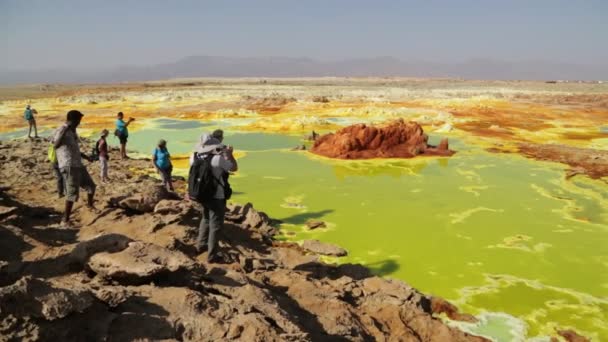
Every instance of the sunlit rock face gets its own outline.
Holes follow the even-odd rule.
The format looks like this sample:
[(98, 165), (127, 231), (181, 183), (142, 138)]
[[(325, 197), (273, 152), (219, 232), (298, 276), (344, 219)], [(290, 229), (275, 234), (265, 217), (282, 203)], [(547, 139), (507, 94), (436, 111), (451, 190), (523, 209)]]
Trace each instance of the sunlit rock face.
[(382, 127), (368, 126), (364, 124), (353, 125), (342, 129), (335, 133), (325, 135), (317, 139), (311, 151), (317, 154), (333, 158), (346, 159), (396, 158), (412, 158), (418, 156), (451, 156), (454, 152), (449, 150), (447, 139), (442, 140), (439, 146), (435, 147), (428, 144), (428, 138), (420, 125), (414, 122), (406, 122), (399, 120)]

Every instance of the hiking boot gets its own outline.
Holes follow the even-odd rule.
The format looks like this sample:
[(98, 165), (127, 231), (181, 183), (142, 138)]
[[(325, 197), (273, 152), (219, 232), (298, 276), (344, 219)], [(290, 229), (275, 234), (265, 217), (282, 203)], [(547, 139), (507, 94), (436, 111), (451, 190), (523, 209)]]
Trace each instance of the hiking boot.
[(66, 229), (71, 229), (75, 228), (75, 227), (72, 221), (66, 221), (62, 219), (59, 225), (59, 227)]
[(219, 253), (216, 254), (208, 257), (207, 262), (211, 264), (226, 264), (230, 263), (228, 259), (223, 255)]
[(196, 246), (196, 252), (199, 254), (201, 254), (207, 251), (208, 251), (208, 245), (206, 244), (204, 244), (200, 246)]

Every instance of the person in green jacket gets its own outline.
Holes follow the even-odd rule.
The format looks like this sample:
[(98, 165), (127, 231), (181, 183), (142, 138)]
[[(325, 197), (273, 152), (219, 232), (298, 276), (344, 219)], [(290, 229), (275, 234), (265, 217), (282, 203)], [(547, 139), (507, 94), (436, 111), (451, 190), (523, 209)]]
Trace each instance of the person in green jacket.
[(37, 114), (36, 110), (31, 108), (32, 107), (28, 104), (24, 112), (24, 119), (27, 121), (29, 125), (28, 138), (32, 139), (31, 135), (32, 127), (34, 128), (35, 136), (34, 138), (39, 138), (37, 132), (37, 128), (35, 119), (34, 114)]

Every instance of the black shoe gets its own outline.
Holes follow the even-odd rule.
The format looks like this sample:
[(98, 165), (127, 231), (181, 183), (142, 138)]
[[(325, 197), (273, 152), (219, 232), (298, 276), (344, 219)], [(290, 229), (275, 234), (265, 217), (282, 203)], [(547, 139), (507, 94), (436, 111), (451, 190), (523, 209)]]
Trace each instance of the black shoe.
[(196, 252), (199, 254), (206, 252), (208, 249), (208, 245), (206, 244), (199, 246), (196, 247)]
[(207, 262), (213, 264), (225, 264), (229, 263), (224, 256), (218, 253), (218, 254), (213, 255), (208, 257)]

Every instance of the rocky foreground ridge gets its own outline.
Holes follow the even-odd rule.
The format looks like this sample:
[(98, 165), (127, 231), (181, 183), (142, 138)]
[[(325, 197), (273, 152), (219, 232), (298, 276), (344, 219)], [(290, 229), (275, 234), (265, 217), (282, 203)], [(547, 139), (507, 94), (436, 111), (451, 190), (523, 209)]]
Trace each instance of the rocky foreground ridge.
[[(151, 166), (147, 160), (110, 160), (112, 184), (98, 184), (97, 201), (98, 213), (86, 209), (82, 200), (75, 207), (76, 228), (67, 229), (59, 225), (63, 203), (54, 192), (54, 176), (46, 157), (47, 143), (43, 141), (21, 142), (0, 142), (0, 307), (0, 340), (109, 341), (154, 340), (194, 341), (219, 340), (266, 341), (348, 340), (477, 341), (486, 340), (447, 326), (433, 314), (444, 312), (456, 319), (474, 320), (471, 316), (459, 314), (452, 305), (440, 299), (426, 296), (403, 282), (373, 276), (362, 266), (349, 264), (337, 266), (321, 263), (317, 254), (308, 252), (296, 244), (274, 241), (273, 236), (277, 231), (270, 219), (250, 205), (230, 205), (221, 249), (233, 260), (228, 264), (207, 264), (205, 256), (196, 254), (194, 247), (199, 212), (196, 206), (164, 191), (157, 180), (146, 175)], [(95, 180), (99, 181), (96, 164), (87, 166)], [(176, 180), (178, 188), (184, 186), (183, 180)]]
[[(318, 254), (347, 253), (338, 247), (310, 240), (300, 245), (275, 241), (276, 228), (273, 221), (250, 204), (229, 206), (221, 247), (231, 260), (230, 264), (206, 264), (206, 257), (195, 252), (194, 243), (200, 208), (161, 188), (157, 180), (147, 175), (151, 168), (148, 160), (111, 160), (111, 185), (100, 184), (97, 173), (98, 165), (88, 165), (89, 171), (98, 184), (97, 199), (98, 213), (84, 208), (83, 201), (75, 206), (76, 227), (70, 229), (59, 226), (63, 203), (54, 192), (54, 176), (46, 157), (47, 142), (40, 141), (0, 142), (0, 341), (131, 341), (135, 340), (196, 341), (227, 340), (254, 341), (488, 341), (443, 324), (437, 315), (444, 314), (455, 320), (475, 321), (474, 317), (458, 312), (454, 306), (441, 298), (424, 295), (403, 282), (373, 276), (363, 266), (351, 264), (337, 266), (321, 263)], [(568, 330), (556, 332), (569, 341), (586, 340), (574, 332)], [(184, 180), (176, 179), (177, 188), (184, 187)]]
[(406, 122), (401, 119), (380, 127), (363, 124), (356, 124), (341, 129), (334, 133), (324, 135), (315, 140), (311, 152), (331, 158), (346, 159), (396, 158), (411, 158), (422, 155), (429, 156), (451, 156), (456, 152), (449, 150), (448, 139), (443, 139), (438, 146), (428, 145), (428, 137), (423, 131), (422, 127), (417, 122)]

